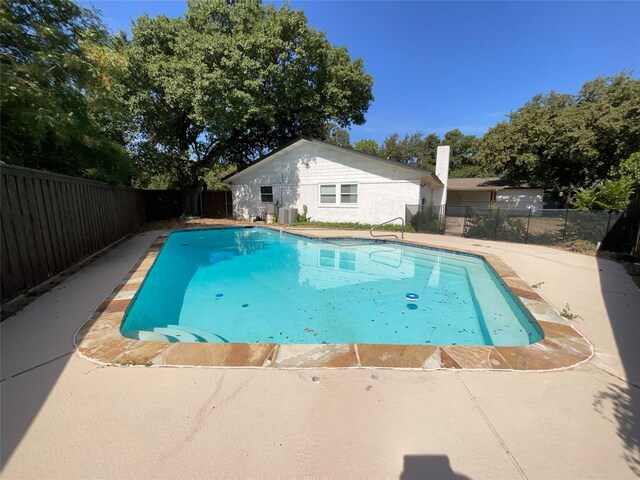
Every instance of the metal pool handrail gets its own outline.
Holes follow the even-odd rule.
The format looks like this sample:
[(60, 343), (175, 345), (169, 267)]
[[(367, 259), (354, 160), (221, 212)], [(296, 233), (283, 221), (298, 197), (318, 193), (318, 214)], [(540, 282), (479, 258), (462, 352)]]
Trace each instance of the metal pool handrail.
[(401, 257), (398, 264), (395, 265), (382, 261), (374, 259), (374, 255), (387, 252), (393, 252), (399, 249), (397, 247), (392, 249), (378, 250), (369, 253), (369, 259), (373, 262), (390, 267), (394, 268), (398, 268), (402, 265), (403, 259), (403, 255), (404, 253), (402, 249), (400, 249), (400, 253)]
[(394, 237), (398, 240), (398, 236), (394, 234), (388, 234), (374, 235), (373, 231), (375, 227), (379, 227), (383, 225), (387, 224), (396, 220), (400, 220), (402, 225), (402, 227), (401, 238), (404, 239), (404, 235), (405, 223), (404, 219), (401, 217), (396, 217), (394, 218), (379, 224), (375, 225), (372, 226), (370, 230), (370, 235), (375, 238), (386, 237)]

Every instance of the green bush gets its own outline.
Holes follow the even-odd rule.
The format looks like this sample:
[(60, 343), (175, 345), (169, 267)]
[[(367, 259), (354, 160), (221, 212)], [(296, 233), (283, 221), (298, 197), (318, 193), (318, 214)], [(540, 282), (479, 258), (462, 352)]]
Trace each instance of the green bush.
[[(318, 227), (338, 229), (370, 230), (373, 225), (369, 224), (362, 224), (354, 222), (332, 222), (310, 221), (303, 222), (299, 221), (290, 226)], [(392, 224), (387, 224), (380, 226), (376, 225), (374, 230), (391, 231), (402, 231), (402, 225)], [(405, 226), (405, 232), (415, 233), (414, 228), (409, 224)]]
[(410, 222), (411, 226), (418, 232), (442, 233), (442, 228), (439, 210), (432, 202), (427, 207), (422, 209), (416, 214), (412, 218)]
[(298, 215), (298, 223), (303, 223), (308, 222), (311, 220), (308, 216), (308, 209), (307, 205), (303, 205), (302, 212), (302, 213)]
[(579, 210), (623, 210), (627, 208), (631, 196), (633, 192), (633, 180), (629, 177), (622, 177), (618, 179), (607, 179), (602, 183), (592, 188), (588, 189), (581, 188), (576, 191), (573, 205)]

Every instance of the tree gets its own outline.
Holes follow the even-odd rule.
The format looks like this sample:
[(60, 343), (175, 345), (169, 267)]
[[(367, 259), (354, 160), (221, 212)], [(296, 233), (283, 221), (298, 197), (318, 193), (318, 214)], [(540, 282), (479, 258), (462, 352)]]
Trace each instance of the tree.
[(423, 132), (416, 132), (410, 135), (406, 134), (401, 140), (398, 133), (393, 133), (386, 138), (381, 146), (379, 154), (384, 157), (411, 165), (419, 166), (425, 168), (434, 168), (435, 162), (437, 145), (439, 144), (439, 139), (435, 134), (431, 134), (423, 139)]
[(354, 144), (353, 148), (358, 151), (372, 155), (379, 155), (379, 148), (378, 144), (375, 140), (371, 139), (361, 139)]
[(372, 77), (366, 73), (362, 59), (351, 60), (346, 48), (332, 46), (324, 34), (309, 26), (303, 12), (291, 9), (286, 5), (279, 9), (250, 2), (209, 2), (189, 1), (186, 16), (179, 18), (141, 16), (132, 28), (132, 38), (128, 50), (132, 107), (136, 115), (137, 127), (133, 148), (139, 165), (147, 171), (174, 171), (184, 195), (184, 213), (194, 213), (197, 195), (202, 187), (204, 173), (214, 164), (247, 165), (267, 151), (280, 146), (300, 134), (322, 138), (326, 123), (333, 122), (341, 128), (364, 123), (364, 115), (372, 100)]
[(626, 159), (624, 160), (617, 166), (612, 169), (610, 176), (617, 177), (625, 177), (629, 178), (634, 186), (640, 185), (640, 151), (632, 154)]
[(2, 88), (0, 99), (2, 148), (3, 162), (118, 183), (128, 183), (132, 172), (130, 161), (124, 147), (123, 111), (118, 104), (122, 92), (117, 92), (122, 64), (122, 58), (113, 47), (115, 41), (107, 32), (93, 11), (83, 8), (68, 0), (4, 0), (0, 5), (0, 81)]
[(507, 121), (498, 124), (487, 132), (480, 142), (477, 158), (489, 169), (496, 169), (500, 175), (514, 182), (523, 182), (570, 192), (580, 187), (587, 188), (606, 177), (610, 169), (634, 152), (640, 150), (640, 80), (634, 79), (626, 72), (606, 79), (602, 77), (586, 83), (577, 95), (561, 94), (554, 92), (545, 95), (536, 95), (521, 108), (509, 115)]
[(424, 168), (431, 169), (435, 169), (435, 162), (437, 154), (437, 147), (441, 145), (441, 140), (438, 135), (434, 133), (430, 133), (423, 138), (422, 143), (422, 159), (419, 165)]
[(329, 123), (325, 125), (325, 132), (323, 138), (327, 142), (346, 148), (351, 148), (350, 136), (348, 131), (340, 127), (334, 123)]
[(636, 152), (630, 156), (618, 165), (613, 167), (610, 172), (608, 179), (592, 188), (581, 188), (576, 191), (573, 204), (576, 208), (582, 210), (623, 210), (627, 208), (635, 187), (640, 186), (640, 152)]
[(583, 188), (578, 189), (575, 193), (575, 197), (572, 203), (578, 210), (624, 210), (628, 206), (630, 198), (633, 192), (633, 185), (629, 178), (624, 177), (616, 179), (607, 179), (602, 183), (592, 188), (587, 189)]
[(477, 151), (478, 141), (477, 137), (473, 135), (465, 135), (457, 128), (446, 133), (439, 145), (447, 145), (451, 147), (450, 160), (450, 178), (457, 178), (481, 176), (485, 173), (483, 169), (475, 160), (475, 156)]

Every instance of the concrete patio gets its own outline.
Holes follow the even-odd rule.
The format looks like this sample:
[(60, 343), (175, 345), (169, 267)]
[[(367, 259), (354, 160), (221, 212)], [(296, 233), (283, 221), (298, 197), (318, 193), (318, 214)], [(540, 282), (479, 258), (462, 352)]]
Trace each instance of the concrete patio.
[(429, 245), (465, 248), (498, 256), (531, 285), (540, 284), (537, 291), (560, 312), (567, 305), (578, 317), (571, 322), (595, 345), (596, 354), (590, 361), (566, 370), (545, 372), (358, 369), (274, 370), (247, 368), (188, 368), (106, 367), (84, 360), (73, 353), (73, 335), (144, 253), (159, 233), (153, 230), (136, 236), (104, 255), (1, 324), (2, 478), (201, 478), (323, 476), (349, 478), (448, 478), (455, 479), (542, 478), (636, 478), (640, 471), (640, 292), (619, 264), (551, 248), (419, 234), (406, 237)]

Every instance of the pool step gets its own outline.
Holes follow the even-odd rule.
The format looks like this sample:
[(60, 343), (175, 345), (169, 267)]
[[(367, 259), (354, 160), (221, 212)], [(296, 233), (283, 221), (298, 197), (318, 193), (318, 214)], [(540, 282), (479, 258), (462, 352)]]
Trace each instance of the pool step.
[(147, 341), (168, 342), (174, 343), (179, 342), (219, 343), (227, 343), (226, 339), (211, 332), (194, 327), (178, 325), (169, 325), (166, 327), (155, 327), (152, 331), (142, 330), (122, 330), (121, 334), (125, 337), (134, 339)]
[(146, 341), (167, 342), (178, 342), (178, 339), (170, 335), (166, 335), (158, 332), (141, 330), (122, 330), (121, 333), (124, 337), (140, 340)]
[(201, 341), (211, 343), (220, 343), (221, 341), (226, 343), (225, 339), (219, 336), (214, 333), (201, 329), (195, 327), (179, 325), (167, 325), (168, 328), (180, 330), (191, 334), (201, 338), (200, 342)]
[(201, 342), (202, 340), (195, 335), (186, 331), (178, 328), (160, 327), (153, 328), (153, 332), (165, 335), (176, 338), (180, 342)]

